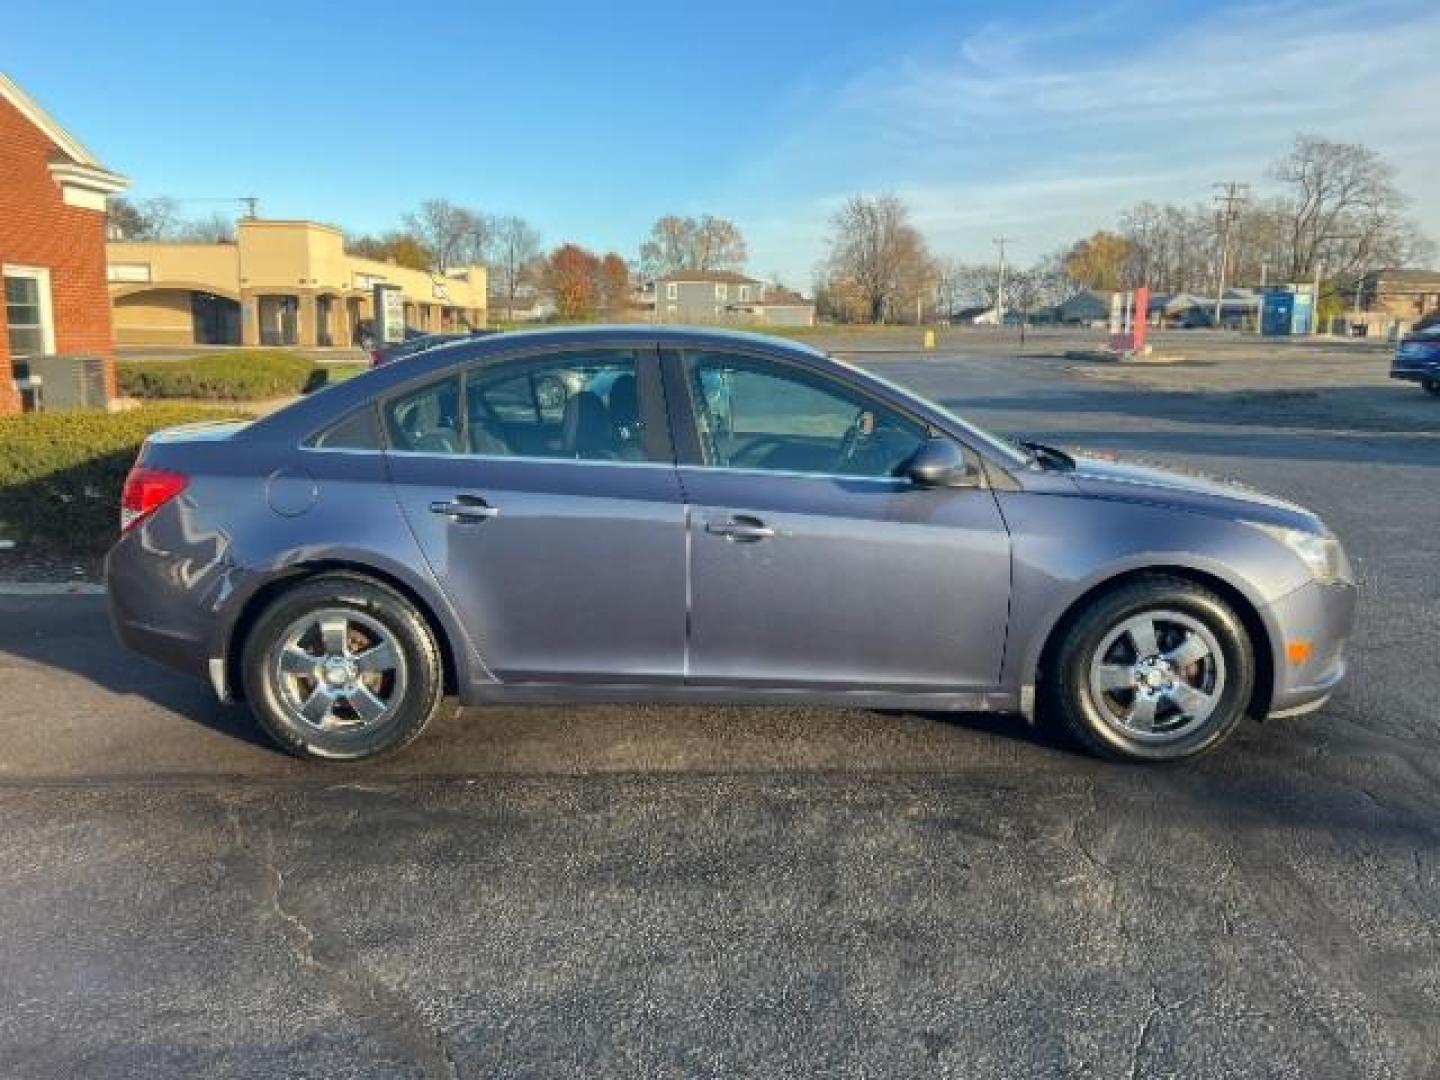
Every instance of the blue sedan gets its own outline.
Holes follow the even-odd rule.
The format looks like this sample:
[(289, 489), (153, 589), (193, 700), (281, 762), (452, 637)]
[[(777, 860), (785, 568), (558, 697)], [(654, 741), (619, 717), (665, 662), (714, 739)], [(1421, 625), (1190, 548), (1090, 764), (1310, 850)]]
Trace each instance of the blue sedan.
[(1433, 395), (1440, 396), (1440, 321), (1406, 335), (1400, 342), (1392, 363), (1391, 378), (1420, 383), (1424, 389)]

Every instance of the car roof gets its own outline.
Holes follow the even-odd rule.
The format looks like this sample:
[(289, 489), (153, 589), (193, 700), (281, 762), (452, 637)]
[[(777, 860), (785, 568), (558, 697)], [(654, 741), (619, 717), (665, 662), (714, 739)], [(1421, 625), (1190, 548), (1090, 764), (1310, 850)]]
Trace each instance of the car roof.
[(971, 439), (991, 447), (993, 453), (1004, 454), (995, 438), (910, 392), (839, 361), (812, 346), (789, 339), (741, 331), (706, 327), (638, 324), (615, 324), (514, 331), (438, 344), (312, 394), (249, 425), (234, 437), (243, 440), (299, 441), (373, 399), (466, 364), (547, 347), (653, 345), (662, 348), (753, 349), (833, 371), (845, 378), (865, 382), (889, 396), (902, 398), (938, 426), (968, 433)]
[(761, 348), (772, 353), (782, 353), (813, 363), (835, 363), (821, 351), (787, 339), (732, 330), (640, 324), (614, 324), (512, 331), (488, 335), (467, 335), (456, 340), (438, 343), (312, 394), (251, 424), (244, 434), (245, 439), (282, 438), (306, 434), (377, 395), (459, 365), (528, 350), (570, 346), (657, 345), (662, 348)]

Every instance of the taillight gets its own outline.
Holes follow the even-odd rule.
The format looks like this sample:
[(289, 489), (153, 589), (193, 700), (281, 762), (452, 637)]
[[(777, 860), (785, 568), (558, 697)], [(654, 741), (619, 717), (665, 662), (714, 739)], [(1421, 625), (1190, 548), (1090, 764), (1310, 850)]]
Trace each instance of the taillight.
[(188, 482), (188, 477), (174, 472), (137, 465), (132, 468), (128, 474), (122, 491), (120, 524), (122, 533), (130, 529), (146, 516), (183, 491)]

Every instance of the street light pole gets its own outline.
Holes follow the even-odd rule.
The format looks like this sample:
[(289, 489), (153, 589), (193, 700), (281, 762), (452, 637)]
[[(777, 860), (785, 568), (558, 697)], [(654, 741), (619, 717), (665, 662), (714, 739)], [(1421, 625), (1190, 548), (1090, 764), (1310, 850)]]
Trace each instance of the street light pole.
[(1316, 264), (1312, 300), (1312, 336), (1318, 336), (1320, 332), (1320, 294), (1321, 284), (1324, 268), (1324, 258), (1319, 258)]

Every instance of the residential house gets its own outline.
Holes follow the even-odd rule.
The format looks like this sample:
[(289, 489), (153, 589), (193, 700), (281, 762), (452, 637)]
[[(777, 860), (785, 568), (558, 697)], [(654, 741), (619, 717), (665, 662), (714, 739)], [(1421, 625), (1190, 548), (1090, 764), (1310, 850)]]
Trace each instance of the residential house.
[(1035, 320), (1069, 326), (1079, 326), (1101, 328), (1108, 326), (1111, 310), (1111, 293), (1086, 288), (1042, 313), (1042, 318)]
[(1415, 322), (1425, 315), (1440, 309), (1440, 271), (1417, 269), (1384, 269), (1364, 274), (1360, 281), (1361, 309), (1366, 312), (1383, 313), (1401, 321)]
[(105, 249), (106, 199), (127, 187), (127, 180), (110, 170), (6, 76), (0, 72), (0, 232), (0, 270), (3, 274), (4, 302), (0, 307), (0, 413), (20, 411), (29, 358), (52, 354), (84, 355), (104, 359), (109, 393), (114, 394), (113, 343), (110, 310), (106, 293)]
[(707, 324), (724, 323), (767, 325), (814, 325), (816, 305), (793, 292), (733, 271), (705, 270), (682, 271), (658, 277), (643, 288), (639, 299), (641, 306), (652, 310), (654, 321), (665, 323)]

